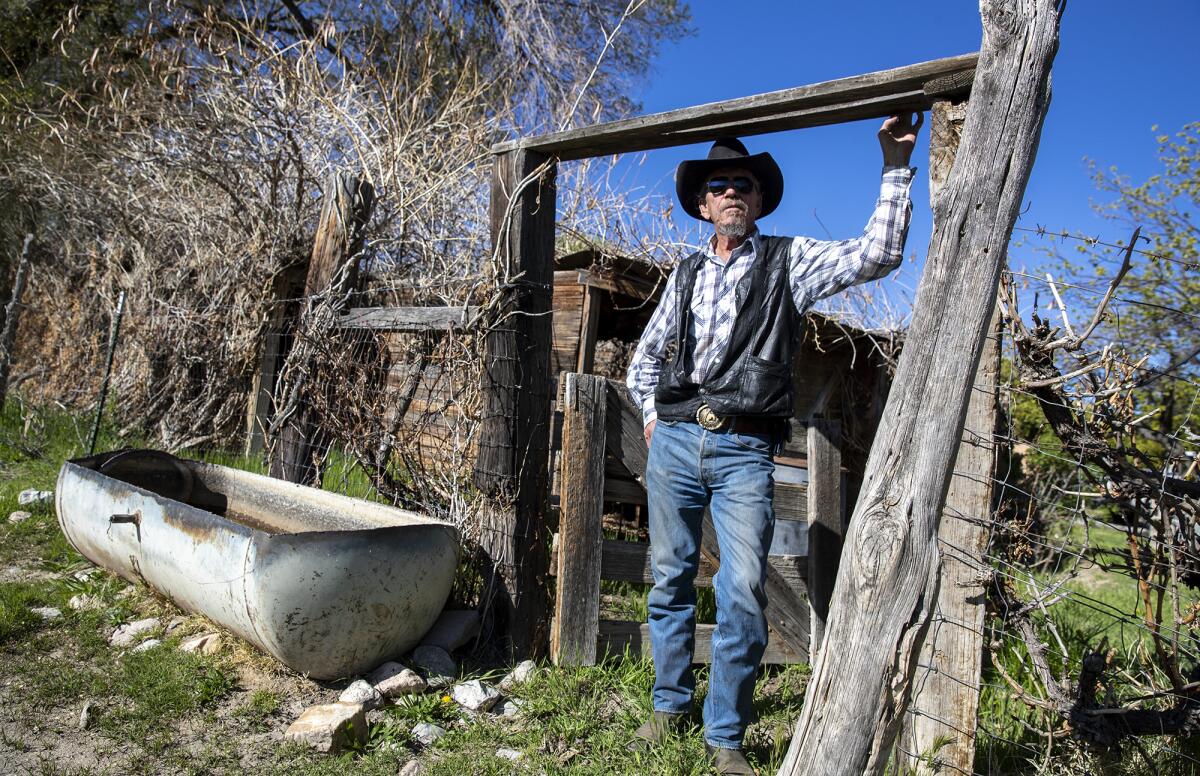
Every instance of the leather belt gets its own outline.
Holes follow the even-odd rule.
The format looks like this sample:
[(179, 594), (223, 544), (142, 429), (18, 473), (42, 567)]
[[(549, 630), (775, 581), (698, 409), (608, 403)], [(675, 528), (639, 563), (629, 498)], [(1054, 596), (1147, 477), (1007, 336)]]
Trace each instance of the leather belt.
[(740, 416), (719, 416), (705, 403), (700, 406), (696, 414), (696, 421), (701, 427), (711, 431), (727, 431), (735, 433), (762, 435), (771, 435), (776, 433), (781, 429), (782, 421), (778, 418), (764, 418)]

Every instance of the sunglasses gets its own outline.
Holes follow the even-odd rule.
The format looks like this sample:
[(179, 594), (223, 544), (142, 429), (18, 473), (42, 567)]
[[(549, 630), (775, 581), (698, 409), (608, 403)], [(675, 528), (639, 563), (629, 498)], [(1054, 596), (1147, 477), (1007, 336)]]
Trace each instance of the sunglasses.
[(717, 196), (721, 195), (731, 186), (740, 194), (748, 194), (756, 189), (756, 184), (752, 179), (745, 177), (739, 176), (737, 177), (719, 177), (713, 178), (706, 182), (705, 186), (707, 191)]

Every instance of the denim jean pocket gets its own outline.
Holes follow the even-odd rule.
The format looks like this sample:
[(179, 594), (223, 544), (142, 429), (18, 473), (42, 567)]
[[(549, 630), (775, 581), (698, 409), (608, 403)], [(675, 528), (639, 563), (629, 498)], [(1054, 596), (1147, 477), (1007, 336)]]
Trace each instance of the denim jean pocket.
[(731, 433), (727, 436), (735, 445), (741, 448), (771, 454), (773, 445), (770, 434)]

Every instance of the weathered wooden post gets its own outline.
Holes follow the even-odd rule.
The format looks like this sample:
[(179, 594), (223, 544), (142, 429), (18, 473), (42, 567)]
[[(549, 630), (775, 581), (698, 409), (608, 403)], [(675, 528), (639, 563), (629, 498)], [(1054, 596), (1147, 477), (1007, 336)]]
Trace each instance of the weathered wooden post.
[(592, 665), (596, 663), (599, 623), (603, 508), (608, 391), (607, 379), (597, 376), (565, 372), (562, 389), (562, 471), (560, 489), (560, 520), (556, 575), (560, 589), (555, 602), (555, 614), (551, 636), (551, 651), (559, 665)]
[(841, 479), (840, 422), (814, 417), (810, 422), (807, 433), (808, 507), (808, 555), (807, 582), (810, 611), (810, 656), (818, 655), (823, 638), (838, 569), (839, 561), (848, 518), (842, 507)]
[(9, 302), (6, 308), (2, 334), (0, 334), (0, 409), (5, 404), (9, 372), (11, 367), (12, 355), (22, 309), (21, 300), (27, 280), (29, 267), (29, 253), (33, 238), (33, 233), (26, 233), (23, 243)]
[(1050, 94), (1049, 76), (1058, 41), (1062, 0), (980, 0), (984, 35), (962, 141), (949, 181), (934, 207), (935, 226), (911, 326), (847, 536), (824, 642), (781, 774), (845, 775), (883, 772), (903, 713), (919, 650), (938, 596), (937, 532), (977, 365), (994, 305), (999, 274), (1033, 162)]
[[(934, 762), (958, 772), (973, 773), (976, 722), (983, 647), (984, 589), (980, 572), (988, 567), (983, 557), (992, 507), (998, 377), (1001, 335), (998, 311), (994, 312), (968, 404), (967, 415), (938, 534), (941, 557), (941, 580), (936, 610), (923, 645), (912, 684), (911, 703), (899, 744), (910, 767), (920, 774), (932, 773), (924, 756), (933, 753)], [(929, 169), (931, 205), (935, 206), (953, 165), (967, 111), (966, 102), (937, 101), (931, 109)]]
[(306, 302), (295, 330), (295, 337), (280, 376), (280, 385), (276, 393), (276, 411), (269, 430), (271, 441), (269, 471), (271, 476), (298, 483), (319, 484), (321, 474), (315, 459), (322, 453), (320, 432), (306, 397), (311, 381), (311, 373), (319, 348), (319, 341), (333, 330), (339, 314), (345, 310), (348, 294), (357, 287), (359, 254), (367, 222), (373, 209), (374, 191), (370, 184), (339, 172), (328, 182), (305, 285)]
[(475, 474), (476, 486), (492, 500), (480, 535), (481, 548), (487, 553), (503, 585), (497, 613), (502, 616), (514, 656), (543, 655), (548, 645), (549, 598), (546, 584), (548, 571), (547, 482), (550, 417), (550, 362), (553, 279), (556, 162), (542, 154), (519, 147), (494, 156), (490, 217), (496, 277), (500, 295), (498, 313), (486, 336), (483, 382), (483, 412)]
[[(272, 282), (266, 325), (261, 345), (257, 368), (252, 378), (248, 396), (244, 453), (248, 457), (258, 456), (264, 450), (266, 443), (265, 433), (271, 418), (271, 409), (277, 373), (285, 354), (281, 352), (284, 343), (283, 330), (287, 305), (284, 300), (291, 296), (288, 290), (299, 283), (293, 279), (293, 271), (286, 270), (278, 273)], [(308, 267), (302, 266), (289, 269), (306, 273)]]

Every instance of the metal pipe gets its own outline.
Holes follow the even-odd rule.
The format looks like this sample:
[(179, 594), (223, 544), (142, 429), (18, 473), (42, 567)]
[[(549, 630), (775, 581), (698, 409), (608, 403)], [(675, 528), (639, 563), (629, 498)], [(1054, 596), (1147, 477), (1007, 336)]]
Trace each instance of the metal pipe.
[(109, 340), (105, 371), (101, 387), (97, 409), (89, 446), (89, 455), (94, 454), (107, 395), (124, 306), (126, 294), (123, 289), (119, 295)]

